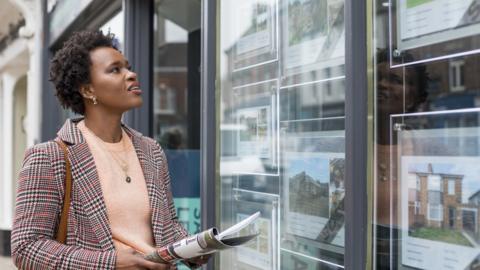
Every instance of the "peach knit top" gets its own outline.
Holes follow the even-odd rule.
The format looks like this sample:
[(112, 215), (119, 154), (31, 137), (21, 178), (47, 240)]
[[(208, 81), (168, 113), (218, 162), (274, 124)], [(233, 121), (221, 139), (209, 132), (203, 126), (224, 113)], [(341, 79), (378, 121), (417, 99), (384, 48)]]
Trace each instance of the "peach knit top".
[[(93, 156), (101, 186), (114, 243), (116, 249), (125, 249), (129, 246), (141, 252), (146, 253), (154, 250), (154, 243), (151, 222), (151, 213), (147, 188), (142, 169), (131, 140), (127, 134), (122, 129), (122, 138), (120, 142), (116, 143), (107, 143), (102, 140), (86, 127), (83, 119), (77, 125), (88, 145)], [(130, 184), (126, 180), (126, 176), (121, 166), (127, 164), (127, 173), (131, 180)]]

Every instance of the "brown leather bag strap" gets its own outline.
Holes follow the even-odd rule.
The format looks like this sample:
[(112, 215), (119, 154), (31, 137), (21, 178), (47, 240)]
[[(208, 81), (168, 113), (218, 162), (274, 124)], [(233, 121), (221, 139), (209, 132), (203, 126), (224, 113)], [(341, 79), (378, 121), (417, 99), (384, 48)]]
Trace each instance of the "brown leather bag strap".
[(59, 224), (56, 236), (56, 240), (61, 243), (65, 245), (67, 234), (68, 216), (71, 198), (72, 184), (71, 165), (68, 156), (68, 151), (66, 145), (61, 139), (57, 138), (55, 141), (62, 149), (64, 153), (64, 157), (66, 166), (65, 183), (65, 190), (64, 195), (63, 206)]

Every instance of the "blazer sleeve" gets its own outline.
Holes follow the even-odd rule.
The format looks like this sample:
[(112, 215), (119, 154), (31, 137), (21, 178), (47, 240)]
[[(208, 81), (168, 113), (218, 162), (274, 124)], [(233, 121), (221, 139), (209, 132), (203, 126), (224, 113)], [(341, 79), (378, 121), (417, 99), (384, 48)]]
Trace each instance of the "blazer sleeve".
[(54, 240), (56, 228), (63, 203), (63, 198), (59, 188), (64, 185), (56, 179), (51, 160), (45, 145), (35, 146), (27, 150), (19, 178), (11, 241), (12, 247), (12, 257), (15, 264), (19, 269), (115, 269), (116, 255), (115, 251), (97, 251), (61, 244)]
[(169, 172), (167, 159), (164, 152), (162, 148), (157, 144), (160, 152), (160, 171), (161, 179), (164, 183), (166, 197), (168, 205), (169, 214), (171, 223), (171, 230), (166, 230), (163, 239), (173, 239), (167, 242), (174, 242), (183, 238), (187, 236), (188, 234), (184, 227), (180, 223), (177, 216), (176, 211), (173, 200), (173, 197), (171, 189), (171, 182)]

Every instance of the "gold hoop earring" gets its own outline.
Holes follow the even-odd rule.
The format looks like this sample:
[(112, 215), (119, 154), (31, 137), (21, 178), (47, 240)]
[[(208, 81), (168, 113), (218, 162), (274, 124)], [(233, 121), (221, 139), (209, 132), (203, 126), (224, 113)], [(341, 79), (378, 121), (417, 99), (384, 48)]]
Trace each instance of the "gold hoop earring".
[(95, 96), (93, 96), (92, 99), (94, 105), (97, 105), (98, 104), (97, 100)]

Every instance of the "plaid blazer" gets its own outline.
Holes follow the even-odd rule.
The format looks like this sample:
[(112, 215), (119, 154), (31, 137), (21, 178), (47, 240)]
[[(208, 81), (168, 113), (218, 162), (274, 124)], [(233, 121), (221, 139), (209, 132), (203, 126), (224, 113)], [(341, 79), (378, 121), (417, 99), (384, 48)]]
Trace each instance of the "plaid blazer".
[[(81, 119), (72, 120), (68, 119), (57, 134), (68, 146), (69, 156), (71, 163), (73, 186), (68, 222), (66, 245), (60, 244), (54, 240), (59, 221), (63, 203), (65, 174), (65, 165), (63, 151), (53, 140), (29, 148), (26, 152), (18, 183), (15, 214), (11, 238), (13, 259), (16, 266), (21, 269), (115, 269), (116, 255), (102, 192), (93, 157), (84, 138), (75, 123)], [(124, 126), (126, 133), (130, 136), (142, 168), (147, 186), (152, 215), (151, 219), (155, 244), (160, 247), (185, 237), (187, 232), (178, 222), (172, 198), (167, 161), (163, 150), (153, 139), (146, 137), (130, 128)]]

